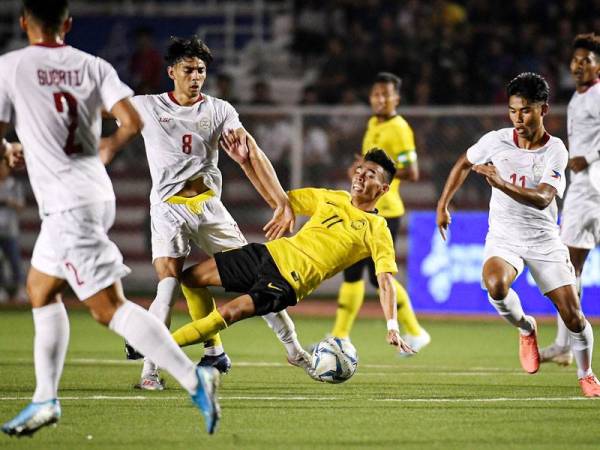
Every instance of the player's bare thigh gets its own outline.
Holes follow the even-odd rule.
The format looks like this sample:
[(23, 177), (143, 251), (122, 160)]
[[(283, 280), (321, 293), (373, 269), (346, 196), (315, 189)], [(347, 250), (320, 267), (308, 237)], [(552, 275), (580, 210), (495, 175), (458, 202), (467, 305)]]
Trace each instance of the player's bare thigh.
[(508, 292), (518, 273), (514, 267), (502, 258), (494, 256), (485, 261), (482, 272), (482, 277), (487, 290), (489, 294), (493, 299), (498, 300), (505, 298), (508, 294)]
[(176, 258), (168, 257), (157, 257), (153, 262), (154, 267), (160, 282), (163, 279), (170, 277), (173, 277), (179, 280), (181, 276), (185, 259), (185, 257)]
[(57, 303), (61, 301), (61, 293), (67, 284), (65, 280), (44, 273), (36, 269), (32, 266), (29, 270), (26, 285), (27, 293), (33, 308), (39, 308), (53, 303)]
[(580, 276), (582, 272), (584, 264), (588, 255), (590, 251), (589, 249), (572, 247), (568, 246), (569, 253), (570, 259), (573, 265), (575, 270), (576, 276)]
[(193, 288), (197, 288), (211, 286), (221, 286), (222, 284), (220, 276), (217, 267), (216, 262), (214, 258), (211, 258), (203, 262), (190, 267), (183, 272), (181, 281), (188, 287)]

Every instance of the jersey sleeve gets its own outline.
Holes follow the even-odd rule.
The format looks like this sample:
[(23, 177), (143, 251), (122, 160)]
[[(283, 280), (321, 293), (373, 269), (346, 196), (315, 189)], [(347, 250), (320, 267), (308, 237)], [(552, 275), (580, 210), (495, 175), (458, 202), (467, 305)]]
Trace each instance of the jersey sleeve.
[(310, 216), (316, 211), (318, 204), (323, 194), (323, 190), (314, 188), (303, 188), (294, 190), (288, 192), (289, 199), (294, 213), (301, 215)]
[(417, 158), (416, 148), (415, 147), (414, 134), (411, 128), (408, 124), (406, 124), (400, 128), (398, 134), (398, 150), (394, 159), (394, 161), (396, 168), (401, 169), (406, 167), (416, 162)]
[(391, 233), (385, 222), (383, 220), (373, 227), (371, 238), (367, 242), (367, 244), (370, 249), (372, 258), (374, 262), (376, 275), (383, 273), (390, 273), (394, 274), (398, 272), (398, 270), (395, 258), (395, 251)]
[(239, 114), (235, 109), (229, 102), (223, 100), (219, 100), (220, 106), (217, 110), (217, 120), (221, 127), (222, 131), (231, 129), (234, 130), (242, 127), (243, 126), (239, 118)]
[(100, 58), (97, 58), (99, 66), (99, 82), (100, 94), (104, 108), (108, 111), (111, 111), (114, 105), (118, 102), (133, 95), (133, 90), (120, 80), (116, 71), (109, 63)]
[(549, 149), (549, 153), (546, 159), (543, 174), (539, 184), (544, 183), (553, 186), (557, 191), (557, 195), (562, 198), (564, 192), (566, 187), (565, 172), (568, 161), (568, 153), (563, 143), (554, 145)]
[(497, 140), (497, 131), (492, 131), (487, 133), (480, 138), (478, 142), (473, 145), (468, 149), (466, 153), (467, 159), (470, 163), (475, 164), (484, 164), (490, 162), (494, 145)]
[[(600, 159), (600, 132), (595, 132), (591, 143), (590, 148), (585, 156), (586, 161), (590, 164)], [(595, 96), (591, 104), (590, 113), (594, 120), (598, 131), (600, 128), (600, 93), (597, 91), (594, 92)]]

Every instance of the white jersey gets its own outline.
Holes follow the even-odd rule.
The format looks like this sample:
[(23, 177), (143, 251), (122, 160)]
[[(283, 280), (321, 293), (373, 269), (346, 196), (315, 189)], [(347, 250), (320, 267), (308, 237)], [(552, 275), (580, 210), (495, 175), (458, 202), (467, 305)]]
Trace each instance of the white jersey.
[[(565, 188), (565, 171), (568, 160), (568, 153), (562, 141), (558, 138), (546, 135), (544, 144), (540, 149), (530, 150), (519, 148), (516, 132), (512, 127), (486, 133), (479, 141), (467, 150), (467, 159), (474, 164), (483, 164), (492, 163), (497, 169), (502, 179), (527, 188), (535, 188), (543, 182), (556, 188), (559, 198), (563, 195)], [(489, 224), (488, 237), (519, 246), (529, 246), (541, 244), (558, 239), (557, 212), (557, 205), (555, 200), (546, 208), (542, 210), (518, 202), (494, 187), (490, 203)]]
[(205, 185), (212, 190), (220, 198), (222, 182), (221, 173), (217, 166), (218, 160), (218, 140), (223, 130), (242, 128), (238, 113), (228, 102), (208, 95), (202, 94), (198, 102), (190, 106), (180, 106), (171, 92), (157, 95), (134, 96), (133, 102), (140, 113), (145, 125), (142, 131), (152, 180), (150, 199), (152, 205), (162, 202), (181, 190), (187, 180), (202, 177)]
[(13, 114), (17, 134), (24, 148), (24, 154), (32, 188), (42, 215), (68, 210), (91, 203), (114, 200), (114, 194), (110, 180), (98, 156), (98, 147), (101, 131), (101, 109), (111, 110), (116, 102), (133, 94), (132, 90), (120, 81), (114, 68), (106, 61), (66, 45), (56, 46), (34, 45), (0, 56), (0, 121), (9, 123)]
[[(584, 156), (588, 161), (594, 161), (600, 159), (600, 82), (598, 82), (582, 93), (575, 92), (569, 102), (567, 114), (568, 143), (570, 158)], [(585, 197), (594, 201), (600, 208), (600, 193), (590, 185), (589, 173), (587, 169), (577, 173), (570, 171), (570, 183), (567, 196)]]

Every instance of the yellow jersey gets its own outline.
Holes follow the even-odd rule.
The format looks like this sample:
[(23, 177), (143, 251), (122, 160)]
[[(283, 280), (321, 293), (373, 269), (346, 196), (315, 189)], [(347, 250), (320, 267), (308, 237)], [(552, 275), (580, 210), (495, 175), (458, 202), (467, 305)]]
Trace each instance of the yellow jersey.
[[(366, 131), (363, 140), (362, 150), (364, 154), (374, 147), (380, 148), (385, 151), (390, 158), (395, 162), (397, 170), (403, 168), (417, 160), (413, 131), (409, 125), (403, 117), (397, 115), (383, 122), (379, 122), (378, 118), (374, 116), (369, 119)], [(393, 218), (402, 216), (405, 211), (399, 190), (400, 183), (400, 179), (394, 178), (390, 186), (389, 191), (380, 198), (376, 205), (380, 215), (387, 218)]]
[(299, 300), (310, 294), (321, 282), (366, 257), (370, 257), (374, 260), (376, 274), (387, 272), (395, 274), (398, 270), (396, 265), (394, 247), (389, 229), (385, 220), (375, 212), (362, 211), (351, 204), (351, 197), (349, 192), (310, 188), (289, 191), (289, 198), (294, 212), (298, 215), (310, 216), (308, 222), (291, 238), (280, 238), (265, 244), (281, 274), (294, 289)]

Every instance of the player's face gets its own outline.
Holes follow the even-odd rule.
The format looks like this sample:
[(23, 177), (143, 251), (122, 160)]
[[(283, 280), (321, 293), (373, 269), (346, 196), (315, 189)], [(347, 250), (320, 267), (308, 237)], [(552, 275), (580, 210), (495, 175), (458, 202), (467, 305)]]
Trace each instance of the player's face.
[(388, 117), (394, 115), (400, 100), (400, 97), (393, 83), (375, 83), (371, 89), (369, 99), (373, 114), (377, 116)]
[(176, 91), (185, 95), (190, 98), (197, 97), (200, 93), (201, 89), (206, 78), (206, 65), (200, 58), (194, 57), (192, 58), (186, 58), (182, 59), (172, 66), (168, 68), (169, 77), (174, 81), (175, 89)]
[(356, 169), (352, 178), (351, 193), (353, 197), (359, 197), (368, 201), (378, 198), (380, 195), (388, 190), (389, 186), (385, 181), (385, 172), (382, 166), (371, 161), (363, 161)]
[(531, 102), (520, 96), (514, 95), (509, 98), (509, 116), (519, 136), (528, 139), (533, 138), (542, 124), (542, 116), (547, 112), (548, 105), (546, 104)]
[(597, 79), (600, 73), (600, 57), (591, 51), (586, 49), (579, 48), (574, 51), (570, 66), (570, 70), (577, 86), (582, 86), (590, 84), (596, 79)]

